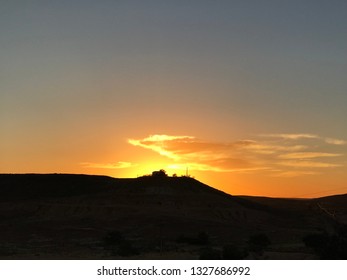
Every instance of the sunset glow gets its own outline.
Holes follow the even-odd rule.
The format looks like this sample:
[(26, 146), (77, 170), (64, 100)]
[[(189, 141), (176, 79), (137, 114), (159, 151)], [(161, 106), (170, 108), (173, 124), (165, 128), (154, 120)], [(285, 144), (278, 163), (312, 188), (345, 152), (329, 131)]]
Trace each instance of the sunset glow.
[(169, 175), (189, 175), (211, 186), (231, 194), (285, 197), (309, 197), (347, 192), (347, 109), (346, 51), (347, 1), (320, 2), (314, 5), (309, 1), (291, 1), (279, 6), (275, 2), (265, 5), (257, 1), (182, 1), (149, 1), (86, 1), (59, 1), (42, 4), (28, 4), (9, 1), (2, 5), (0, 21), (1, 40), (0, 91), (0, 173), (68, 173), (101, 174), (116, 177), (134, 177), (150, 174), (155, 170), (165, 169)]

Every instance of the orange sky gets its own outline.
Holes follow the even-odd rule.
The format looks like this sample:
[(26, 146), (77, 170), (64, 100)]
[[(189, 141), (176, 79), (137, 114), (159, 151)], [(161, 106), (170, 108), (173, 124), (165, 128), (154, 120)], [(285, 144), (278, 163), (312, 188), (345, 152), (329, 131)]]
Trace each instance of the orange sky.
[(232, 194), (260, 195), (267, 196), (294, 197), (310, 197), (333, 194), (346, 191), (345, 181), (346, 177), (345, 158), (343, 154), (346, 142), (340, 139), (326, 138), (311, 134), (262, 134), (246, 139), (229, 142), (209, 141), (196, 138), (192, 136), (156, 135), (147, 136), (141, 139), (128, 139), (127, 155), (123, 158), (131, 160), (114, 162), (81, 162), (82, 167), (93, 170), (93, 172), (102, 172), (122, 177), (134, 177), (149, 174), (154, 170), (165, 169), (169, 175), (175, 174), (180, 175), (185, 175), (188, 167), (188, 174), (210, 185)]
[[(345, 140), (311, 134), (285, 134), (259, 134), (231, 141), (223, 141), (198, 138), (191, 135), (146, 135), (140, 138), (117, 139), (117, 135), (108, 139), (104, 138), (100, 139), (100, 134), (91, 136), (81, 134), (80, 138), (72, 139), (65, 137), (61, 138), (62, 142), (56, 143), (52, 148), (45, 138), (40, 142), (36, 135), (27, 137), (25, 142), (20, 145), (16, 142), (7, 143), (7, 149), (2, 151), (2, 155), (7, 159), (6, 164), (1, 165), (2, 172), (37, 173), (68, 173), (101, 174), (117, 177), (134, 177), (150, 174), (153, 170), (165, 169), (169, 175), (185, 175), (188, 167), (188, 174), (205, 183), (231, 194), (240, 195), (251, 195), (285, 197), (314, 197), (346, 192), (347, 188), (345, 184), (347, 177), (345, 149), (347, 144)], [(21, 158), (16, 157), (17, 153), (21, 154)]]

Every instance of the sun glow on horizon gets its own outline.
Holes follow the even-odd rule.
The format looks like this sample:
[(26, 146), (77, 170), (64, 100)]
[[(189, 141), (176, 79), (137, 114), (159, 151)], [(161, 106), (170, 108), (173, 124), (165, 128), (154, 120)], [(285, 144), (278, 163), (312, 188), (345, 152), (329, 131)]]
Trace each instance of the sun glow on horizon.
[[(303, 168), (314, 168), (337, 167), (342, 166), (343, 159), (339, 160), (344, 154), (329, 152), (333, 148), (341, 144), (343, 140), (339, 140), (331, 138), (328, 142), (322, 137), (310, 134), (269, 134), (259, 136), (255, 139), (239, 140), (231, 142), (219, 142), (203, 141), (190, 136), (154, 135), (140, 139), (128, 139), (129, 144), (151, 150), (170, 160), (175, 161), (168, 167), (182, 168), (182, 166), (190, 166), (192, 170), (223, 172), (254, 172), (267, 170), (271, 175), (280, 176), (281, 172), (285, 172), (292, 171), (293, 176), (296, 170), (287, 170), (291, 167), (304, 171)], [(297, 172), (297, 176), (312, 173)]]
[[(343, 146), (344, 140), (322, 137), (312, 134), (296, 134), (263, 134), (238, 140), (221, 142), (202, 140), (192, 136), (155, 134), (139, 139), (127, 139), (129, 152), (134, 147), (141, 148), (132, 154), (131, 160), (112, 163), (82, 163), (84, 168), (109, 170), (118, 177), (137, 177), (152, 174), (153, 171), (163, 169), (171, 176), (175, 174), (179, 176), (186, 175), (188, 170), (189, 174), (210, 185), (231, 194), (262, 195), (280, 197), (291, 197), (321, 191), (328, 185), (329, 179), (336, 174), (341, 173), (346, 161), (346, 156), (343, 152)], [(337, 186), (343, 187), (345, 175), (341, 179)], [(305, 185), (305, 191), (301, 190)]]

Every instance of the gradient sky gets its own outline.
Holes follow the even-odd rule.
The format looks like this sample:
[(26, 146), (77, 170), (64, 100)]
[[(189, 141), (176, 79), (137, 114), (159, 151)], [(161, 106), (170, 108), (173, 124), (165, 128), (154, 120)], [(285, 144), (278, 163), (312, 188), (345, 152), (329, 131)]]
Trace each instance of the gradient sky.
[(192, 176), (212, 186), (232, 194), (240, 194), (291, 197), (313, 197), (347, 192), (347, 78), (347, 2), (343, 0), (233, 1), (178, 0), (112, 1), (108, 0), (16, 1), (1, 1), (0, 16), (0, 173), (71, 173), (102, 174), (118, 177), (135, 177), (163, 168), (170, 174), (186, 174), (186, 167)]

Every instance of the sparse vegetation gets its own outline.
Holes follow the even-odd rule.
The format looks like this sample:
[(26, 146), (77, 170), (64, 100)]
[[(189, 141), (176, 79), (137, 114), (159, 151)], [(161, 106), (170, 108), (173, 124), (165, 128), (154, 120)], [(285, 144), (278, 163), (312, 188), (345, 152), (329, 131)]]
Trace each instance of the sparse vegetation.
[(113, 231), (108, 233), (106, 237), (104, 239), (104, 248), (110, 251), (112, 256), (116, 256), (116, 255), (124, 257), (127, 257), (139, 254), (139, 250), (133, 246), (132, 242), (123, 237), (121, 233), (118, 231)]
[(222, 256), (224, 260), (237, 260), (244, 259), (249, 254), (244, 250), (242, 250), (238, 247), (232, 244), (228, 244), (223, 246)]
[(201, 260), (218, 260), (222, 259), (220, 251), (211, 247), (206, 247), (201, 250), (199, 258)]
[(345, 236), (340, 235), (336, 234), (332, 235), (328, 235), (327, 233), (321, 233), (319, 234), (311, 234), (304, 237), (303, 241), (307, 247), (311, 248), (320, 259), (347, 259), (347, 241)]
[(210, 246), (202, 248), (200, 252), (199, 259), (204, 260), (222, 260), (220, 259), (229, 260), (240, 260), (246, 258), (248, 254), (245, 250), (242, 250), (236, 246), (232, 244), (226, 244), (228, 245), (224, 245), (221, 249), (217, 247), (210, 247)]
[(176, 241), (179, 243), (184, 243), (194, 245), (207, 245), (210, 243), (210, 239), (208, 234), (205, 232), (200, 232), (195, 236), (190, 236), (182, 235), (178, 237)]
[[(308, 208), (307, 204), (316, 204), (315, 200), (286, 200), (283, 206), (283, 200), (259, 198), (245, 198), (232, 196), (210, 187), (187, 176), (171, 177), (163, 170), (158, 172), (158, 177), (150, 175), (144, 177), (119, 179), (102, 176), (70, 175), (56, 174), (40, 175), (26, 174), (20, 175), (0, 174), (0, 191), (1, 225), (3, 229), (0, 233), (2, 244), (0, 248), (0, 258), (57, 259), (127, 258), (152, 259), (157, 258), (188, 259), (194, 258), (209, 259), (242, 259), (246, 258), (265, 259), (277, 258), (306, 259), (312, 258), (331, 259), (347, 259), (347, 231), (345, 225), (339, 222), (346, 210), (347, 195), (337, 197), (327, 198), (329, 209), (339, 209), (336, 213), (336, 219), (329, 219), (314, 207)], [(323, 228), (322, 218), (330, 222), (326, 228), (330, 233), (318, 233), (301, 238), (303, 232), (314, 233)], [(253, 232), (255, 223), (260, 226), (261, 232)], [(274, 245), (269, 251), (270, 239), (267, 235), (274, 239)], [(251, 235), (247, 243), (247, 234)], [(116, 229), (110, 232), (110, 227)]]
[(271, 243), (271, 242), (267, 235), (263, 233), (258, 233), (260, 234), (255, 234), (250, 236), (248, 241), (249, 249), (250, 252), (253, 252), (257, 254), (262, 255), (264, 251)]
[(153, 171), (152, 173), (152, 177), (163, 178), (167, 177), (168, 176), (165, 170), (163, 169), (162, 169), (158, 171)]

